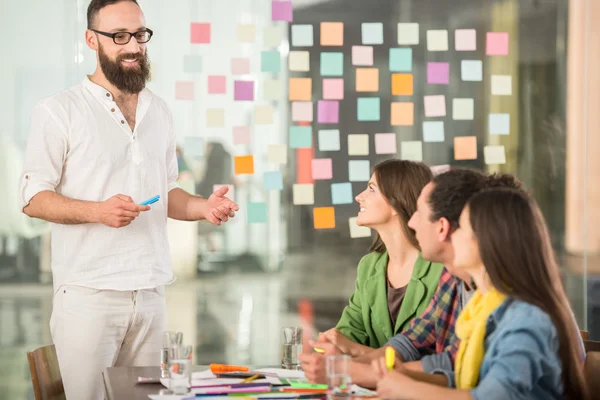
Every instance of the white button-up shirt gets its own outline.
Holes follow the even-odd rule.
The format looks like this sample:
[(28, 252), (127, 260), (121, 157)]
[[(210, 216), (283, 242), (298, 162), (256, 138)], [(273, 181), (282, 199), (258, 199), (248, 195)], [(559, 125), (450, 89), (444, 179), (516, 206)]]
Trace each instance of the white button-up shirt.
[(142, 212), (130, 225), (118, 229), (95, 223), (72, 225), (52, 224), (52, 265), (54, 290), (65, 284), (79, 285), (97, 289), (118, 290), (137, 290), (172, 283), (173, 277), (166, 227), (168, 192), (176, 187), (177, 172), (176, 143), (171, 114), (165, 102), (145, 88), (139, 95), (136, 116), (136, 125), (133, 132), (110, 92), (86, 78), (82, 83), (40, 102), (33, 112), (21, 183), (21, 204), (24, 208), (37, 193), (48, 190), (73, 199), (101, 202), (117, 194), (129, 195), (137, 204), (158, 194), (162, 198), (152, 205), (150, 211)]

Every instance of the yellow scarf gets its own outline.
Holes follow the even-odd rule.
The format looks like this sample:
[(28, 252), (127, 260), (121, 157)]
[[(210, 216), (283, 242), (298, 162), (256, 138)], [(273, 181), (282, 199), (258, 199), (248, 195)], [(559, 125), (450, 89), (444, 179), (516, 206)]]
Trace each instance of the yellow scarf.
[(486, 330), (487, 320), (490, 314), (504, 302), (507, 296), (494, 289), (490, 289), (484, 296), (478, 289), (473, 295), (471, 299), (460, 314), (456, 322), (455, 329), (456, 335), (460, 339), (460, 343), (455, 362), (456, 387), (460, 389), (471, 389), (477, 386), (479, 379), (479, 373), (481, 364), (485, 355), (484, 344)]

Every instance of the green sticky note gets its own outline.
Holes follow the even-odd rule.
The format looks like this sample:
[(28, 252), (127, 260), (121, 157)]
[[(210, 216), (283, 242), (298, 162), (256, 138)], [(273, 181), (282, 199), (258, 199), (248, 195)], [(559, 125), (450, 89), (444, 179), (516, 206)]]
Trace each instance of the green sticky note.
[(357, 98), (357, 111), (358, 121), (380, 121), (380, 98)]
[(260, 202), (249, 202), (247, 205), (247, 223), (267, 223), (267, 210), (266, 203)]
[(320, 59), (321, 64), (320, 69), (322, 76), (343, 76), (343, 71), (344, 57), (343, 53), (339, 52), (322, 52)]
[(312, 126), (289, 126), (289, 148), (312, 148)]
[(263, 51), (261, 54), (261, 71), (269, 73), (277, 73), (281, 71), (281, 67), (280, 54), (278, 51)]

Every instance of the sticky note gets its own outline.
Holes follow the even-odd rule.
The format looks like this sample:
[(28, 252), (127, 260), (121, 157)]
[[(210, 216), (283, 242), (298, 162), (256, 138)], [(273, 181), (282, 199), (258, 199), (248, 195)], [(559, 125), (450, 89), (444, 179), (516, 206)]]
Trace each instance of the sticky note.
[(345, 183), (335, 183), (331, 184), (331, 190), (332, 204), (336, 205), (343, 204), (353, 204), (352, 185), (349, 181)]
[(234, 101), (254, 101), (254, 81), (247, 81), (236, 80), (234, 83)]
[(349, 218), (349, 223), (350, 237), (353, 238), (360, 238), (371, 237), (371, 229), (365, 226), (358, 226), (356, 223), (357, 217), (353, 217)]
[(427, 30), (427, 47), (428, 51), (448, 51), (448, 30)]
[(205, 44), (210, 43), (211, 39), (211, 27), (210, 23), (191, 23), (191, 43), (196, 44)]
[(318, 123), (325, 124), (337, 124), (339, 121), (339, 101), (319, 100), (318, 103)]
[(510, 114), (493, 113), (489, 115), (488, 124), (488, 129), (490, 134), (497, 135), (509, 135), (510, 131)]
[(265, 190), (283, 190), (283, 180), (282, 175), (280, 171), (270, 171), (263, 174), (263, 182)]
[(268, 125), (273, 123), (273, 107), (270, 105), (256, 105), (254, 112), (254, 123), (258, 125)]
[(332, 179), (332, 158), (324, 158), (322, 159), (312, 159), (312, 178), (315, 180), (327, 180)]
[(470, 98), (454, 98), (453, 101), (453, 120), (474, 120), (474, 99)]
[(312, 148), (312, 126), (289, 126), (289, 148)]
[(313, 209), (314, 227), (316, 229), (331, 229), (335, 228), (335, 212), (334, 207), (316, 207)]
[(356, 68), (356, 92), (375, 92), (379, 91), (379, 68)]
[(491, 80), (491, 87), (492, 95), (512, 95), (512, 77), (509, 75), (492, 75)]
[(444, 125), (444, 121), (423, 121), (423, 142), (445, 142)]
[(308, 51), (289, 51), (288, 64), (289, 71), (306, 72), (310, 71), (310, 57)]
[(271, 47), (278, 48), (281, 44), (282, 35), (282, 31), (280, 27), (275, 25), (266, 26), (263, 31), (263, 42), (265, 47)]
[(266, 203), (260, 202), (249, 202), (246, 209), (247, 215), (247, 223), (267, 223), (267, 208)]
[(426, 117), (439, 117), (446, 116), (445, 96), (441, 95), (434, 95), (430, 96), (424, 96), (424, 109)]
[(484, 147), (484, 157), (485, 163), (489, 165), (492, 164), (505, 164), (506, 162), (505, 147), (502, 145), (489, 145)]
[(430, 168), (433, 174), (434, 175), (438, 175), (451, 170), (451, 166), (447, 164), (444, 165), (439, 165), (431, 166)]
[(281, 21), (292, 22), (293, 18), (293, 9), (291, 1), (281, 1), (273, 0), (271, 9), (272, 13), (272, 21)]
[(454, 156), (455, 160), (473, 160), (477, 159), (477, 140), (476, 136), (463, 136), (459, 137), (454, 137)]
[(292, 46), (297, 47), (312, 47), (314, 43), (313, 36), (313, 25), (305, 24), (300, 24), (296, 25), (292, 25), (291, 31), (292, 39), (291, 37)]
[(177, 81), (175, 84), (175, 96), (176, 100), (194, 100), (194, 83), (190, 81)]
[(279, 51), (273, 50), (270, 50), (261, 52), (261, 72), (270, 73), (277, 73), (281, 71), (281, 60)]
[(282, 144), (269, 144), (267, 150), (267, 157), (268, 163), (275, 164), (287, 164), (287, 146)]
[(293, 205), (310, 205), (314, 204), (314, 184), (293, 184)]
[(322, 52), (320, 56), (321, 65), (320, 66), (320, 71), (322, 76), (343, 76), (343, 70), (344, 58), (343, 53), (339, 52)]
[(405, 96), (409, 96), (413, 95), (413, 74), (392, 74), (392, 95), (396, 96), (400, 95)]
[(357, 117), (358, 121), (380, 121), (380, 98), (360, 98), (360, 96), (357, 100)]
[(292, 102), (292, 121), (299, 122), (313, 122), (313, 102)]
[(208, 93), (211, 94), (222, 94), (226, 93), (226, 76), (208, 76)]
[(318, 142), (320, 151), (340, 151), (340, 137), (339, 130), (335, 129), (330, 130), (319, 130), (318, 135)]
[(323, 99), (328, 100), (342, 100), (344, 97), (344, 80), (335, 78), (333, 79), (323, 79), (322, 84)]
[(184, 72), (189, 73), (201, 73), (203, 69), (203, 60), (202, 56), (196, 55), (187, 55), (185, 56), (184, 57)]
[(268, 101), (272, 101), (279, 100), (281, 96), (282, 92), (282, 85), (281, 81), (277, 80), (272, 80), (268, 79), (263, 81), (262, 87), (263, 93), (263, 100)]
[(411, 102), (391, 102), (391, 126), (412, 126), (414, 123), (414, 104)]
[(509, 47), (509, 36), (507, 32), (488, 32), (486, 36), (486, 55), (508, 55)]
[(362, 44), (369, 45), (376, 45), (383, 44), (383, 23), (361, 23), (361, 30)]
[(321, 22), (320, 27), (320, 42), (321, 46), (343, 46), (343, 32), (344, 24), (341, 22)]
[(206, 109), (206, 121), (207, 127), (223, 127), (225, 124), (225, 109)]
[(231, 70), (233, 75), (241, 75), (250, 74), (250, 60), (247, 58), (232, 58), (231, 61)]
[(251, 43), (255, 42), (256, 26), (253, 24), (238, 24), (236, 32), (237, 32), (237, 38), (239, 42), (246, 43)]
[(228, 190), (226, 194), (226, 197), (230, 199), (235, 201), (235, 189), (234, 185), (228, 184), (214, 184), (213, 187), (213, 192), (217, 191), (218, 190), (222, 187), (228, 187)]
[(390, 72), (412, 72), (412, 48), (390, 48), (389, 53), (389, 66)]
[(348, 155), (353, 156), (360, 156), (369, 154), (369, 134), (348, 134)]
[(458, 51), (472, 51), (476, 50), (476, 29), (456, 29), (455, 32), (455, 49)]
[(367, 160), (350, 160), (348, 165), (349, 177), (349, 181), (354, 182), (368, 182), (370, 178), (371, 174), (370, 167), (370, 162)]
[(369, 46), (352, 46), (352, 65), (357, 66), (373, 66), (373, 47)]
[(403, 141), (401, 144), (401, 159), (404, 160), (415, 161), (419, 161), (419, 162), (423, 160), (422, 149), (422, 141)]
[(449, 82), (449, 63), (443, 62), (427, 62), (427, 83), (432, 84), (442, 84), (447, 85)]
[(312, 78), (289, 78), (289, 101), (310, 101), (312, 98)]
[(375, 136), (375, 154), (396, 154), (397, 150), (396, 133), (376, 133)]
[(187, 156), (197, 159), (201, 158), (204, 154), (204, 140), (202, 137), (192, 136), (186, 136), (184, 140), (184, 151)]
[(246, 155), (244, 156), (234, 156), (234, 170), (236, 175), (245, 174), (254, 174), (254, 160), (252, 155)]
[(461, 60), (461, 79), (464, 81), (482, 81), (483, 72), (482, 74), (483, 66), (482, 61), (478, 60)]
[(236, 126), (234, 127), (233, 128), (233, 140), (234, 144), (238, 145), (239, 144), (243, 145), (250, 144), (251, 142), (251, 130), (249, 126)]
[(398, 23), (397, 28), (397, 41), (399, 45), (415, 45), (419, 44), (419, 23)]

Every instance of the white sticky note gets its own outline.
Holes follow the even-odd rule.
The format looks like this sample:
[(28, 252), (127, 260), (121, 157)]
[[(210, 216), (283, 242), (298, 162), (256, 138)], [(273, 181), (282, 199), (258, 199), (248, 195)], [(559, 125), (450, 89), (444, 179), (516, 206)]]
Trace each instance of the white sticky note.
[(288, 150), (286, 145), (280, 144), (272, 144), (268, 146), (267, 153), (267, 157), (268, 163), (275, 164), (287, 164), (287, 156)]
[(319, 130), (318, 135), (319, 151), (340, 151), (340, 135), (339, 130), (335, 129), (329, 130)]
[(348, 155), (353, 156), (360, 156), (369, 154), (369, 134), (348, 134)]
[(280, 80), (264, 80), (263, 83), (263, 100), (268, 101), (275, 101), (280, 99), (283, 89)]
[(237, 24), (237, 38), (239, 42), (246, 43), (254, 43), (255, 39), (256, 28), (254, 24)]
[(444, 129), (444, 121), (423, 121), (423, 142), (444, 142), (445, 138)]
[(419, 45), (419, 23), (398, 23), (397, 28), (397, 41), (399, 45)]
[(426, 117), (441, 117), (446, 116), (446, 112), (445, 97), (444, 95), (432, 95), (430, 96), (424, 96), (424, 111)]
[(272, 47), (276, 48), (280, 46), (282, 37), (282, 29), (278, 26), (266, 26), (263, 31), (263, 42), (266, 47)]
[(254, 112), (254, 120), (255, 124), (262, 125), (268, 125), (273, 123), (273, 107), (270, 105), (256, 105)]
[(403, 141), (401, 144), (401, 160), (418, 161), (423, 161), (422, 148), (422, 141)]
[(293, 205), (310, 205), (314, 204), (314, 184), (293, 184)]
[(428, 51), (448, 51), (448, 30), (427, 30), (427, 47)]
[(207, 127), (223, 127), (225, 124), (225, 113), (224, 109), (206, 109), (206, 123)]
[(502, 145), (489, 145), (484, 147), (484, 155), (485, 163), (489, 165), (492, 164), (506, 164), (505, 147)]
[(309, 47), (313, 46), (313, 25), (305, 24), (300, 24), (296, 25), (292, 25), (291, 31), (292, 39), (292, 46), (297, 47)]
[(461, 79), (464, 81), (482, 81), (483, 73), (483, 65), (482, 61), (478, 60), (461, 60)]
[(349, 178), (349, 182), (368, 182), (371, 176), (370, 165), (369, 160), (350, 160), (348, 164)]
[(288, 63), (289, 67), (289, 71), (306, 72), (310, 71), (310, 59), (308, 51), (290, 51), (289, 54)]
[(492, 95), (512, 95), (512, 76), (508, 75), (492, 75), (491, 80), (491, 89)]
[(297, 101), (292, 103), (292, 121), (299, 122), (313, 122), (313, 102), (305, 102)]
[(350, 237), (353, 238), (359, 238), (370, 237), (371, 235), (371, 229), (365, 226), (358, 226), (356, 223), (357, 217), (350, 217), (349, 220)]
[(184, 140), (184, 145), (183, 150), (186, 156), (198, 159), (204, 155), (204, 140), (202, 137), (192, 136), (187, 136)]
[(489, 134), (496, 135), (509, 135), (510, 131), (510, 114), (502, 113), (493, 113), (489, 115), (488, 126)]
[(453, 120), (474, 120), (474, 99), (468, 98), (454, 98), (453, 101)]

